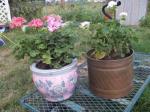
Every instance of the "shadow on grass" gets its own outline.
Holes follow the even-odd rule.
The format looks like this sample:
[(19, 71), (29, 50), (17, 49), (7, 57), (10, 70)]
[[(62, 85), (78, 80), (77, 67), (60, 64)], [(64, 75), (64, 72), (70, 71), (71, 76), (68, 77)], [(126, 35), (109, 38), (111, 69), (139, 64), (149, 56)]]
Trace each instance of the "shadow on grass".
[(7, 48), (1, 48), (0, 61), (0, 112), (24, 112), (24, 111), (20, 106), (18, 102), (19, 99), (33, 88), (31, 75), (28, 64), (27, 65), (24, 61), (20, 61), (18, 62), (10, 53), (12, 52)]

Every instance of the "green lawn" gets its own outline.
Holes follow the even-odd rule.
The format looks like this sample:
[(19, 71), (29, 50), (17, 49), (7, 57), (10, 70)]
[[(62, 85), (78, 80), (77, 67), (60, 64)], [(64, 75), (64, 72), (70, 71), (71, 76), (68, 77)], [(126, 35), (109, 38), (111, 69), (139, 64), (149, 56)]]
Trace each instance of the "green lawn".
[(150, 53), (150, 29), (148, 28), (138, 28), (138, 30), (136, 31), (138, 38), (138, 42), (133, 42), (133, 46), (136, 51), (144, 52), (149, 53)]
[[(0, 112), (24, 112), (24, 109), (20, 107), (20, 106), (18, 103), (19, 98), (29, 92), (33, 87), (31, 75), (29, 68), (28, 62), (25, 60), (23, 60), (17, 61), (11, 53), (12, 52), (10, 49), (11, 46), (7, 47), (0, 48)], [(24, 35), (23, 33), (17, 32), (14, 32), (6, 34), (12, 39), (15, 38), (15, 39), (19, 38), (23, 38), (25, 36), (32, 36), (30, 35)]]
[[(140, 28), (137, 30), (137, 34), (139, 41), (137, 42), (133, 42), (133, 46), (135, 50), (136, 51), (148, 53), (150, 53), (150, 29), (148, 28)], [(149, 85), (146, 89), (142, 96), (136, 105), (134, 109), (134, 112), (150, 112), (150, 83)]]
[(133, 112), (150, 112), (150, 83), (149, 85), (146, 89), (142, 96), (136, 105)]
[(10, 50), (6, 48), (4, 48), (0, 50), (1, 51), (0, 56), (0, 76), (0, 112), (23, 112), (23, 109), (18, 105), (18, 101), (21, 96), (26, 94), (29, 90), (31, 90), (33, 86), (32, 85), (32, 81), (30, 72), (28, 66), (25, 61), (16, 61), (14, 57), (11, 55), (10, 54)]

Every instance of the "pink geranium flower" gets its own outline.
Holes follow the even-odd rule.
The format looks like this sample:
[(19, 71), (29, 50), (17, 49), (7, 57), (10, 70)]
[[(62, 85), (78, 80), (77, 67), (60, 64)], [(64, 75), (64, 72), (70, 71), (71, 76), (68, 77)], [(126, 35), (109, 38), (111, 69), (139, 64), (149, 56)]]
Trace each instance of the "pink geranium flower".
[(57, 15), (49, 15), (51, 16), (46, 16), (45, 19), (47, 19), (47, 26), (49, 31), (52, 32), (56, 31), (58, 29), (62, 26), (62, 21), (63, 23), (61, 16)]
[(28, 23), (29, 28), (30, 27), (33, 27), (38, 28), (43, 27), (43, 23), (44, 24), (42, 20), (40, 19), (33, 19), (32, 21)]
[(17, 28), (21, 28), (26, 21), (27, 20), (22, 17), (13, 17), (11, 22), (10, 23), (10, 28), (12, 29)]
[(44, 21), (47, 21), (49, 16), (45, 16), (41, 19)]

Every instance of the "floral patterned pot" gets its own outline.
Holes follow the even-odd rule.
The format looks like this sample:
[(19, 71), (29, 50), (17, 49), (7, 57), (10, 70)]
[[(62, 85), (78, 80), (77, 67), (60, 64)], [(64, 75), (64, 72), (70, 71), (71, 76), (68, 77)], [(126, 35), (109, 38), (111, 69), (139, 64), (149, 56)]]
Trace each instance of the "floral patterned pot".
[(65, 100), (71, 97), (73, 94), (77, 81), (78, 76), (77, 69), (77, 59), (74, 59), (71, 64), (68, 65), (59, 69), (42, 70), (37, 68), (35, 63), (31, 65), (30, 70), (31, 68), (33, 81), (38, 90), (43, 96), (46, 100), (53, 102), (57, 102)]

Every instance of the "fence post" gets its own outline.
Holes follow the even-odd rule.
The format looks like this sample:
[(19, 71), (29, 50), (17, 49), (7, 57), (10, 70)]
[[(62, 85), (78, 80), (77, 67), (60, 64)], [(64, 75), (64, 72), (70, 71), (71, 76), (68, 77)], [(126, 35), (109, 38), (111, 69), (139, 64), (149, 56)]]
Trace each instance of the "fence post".
[(1, 9), (0, 7), (0, 22), (5, 23), (9, 21), (11, 21), (10, 7), (9, 6), (8, 0), (1, 0), (0, 5)]

